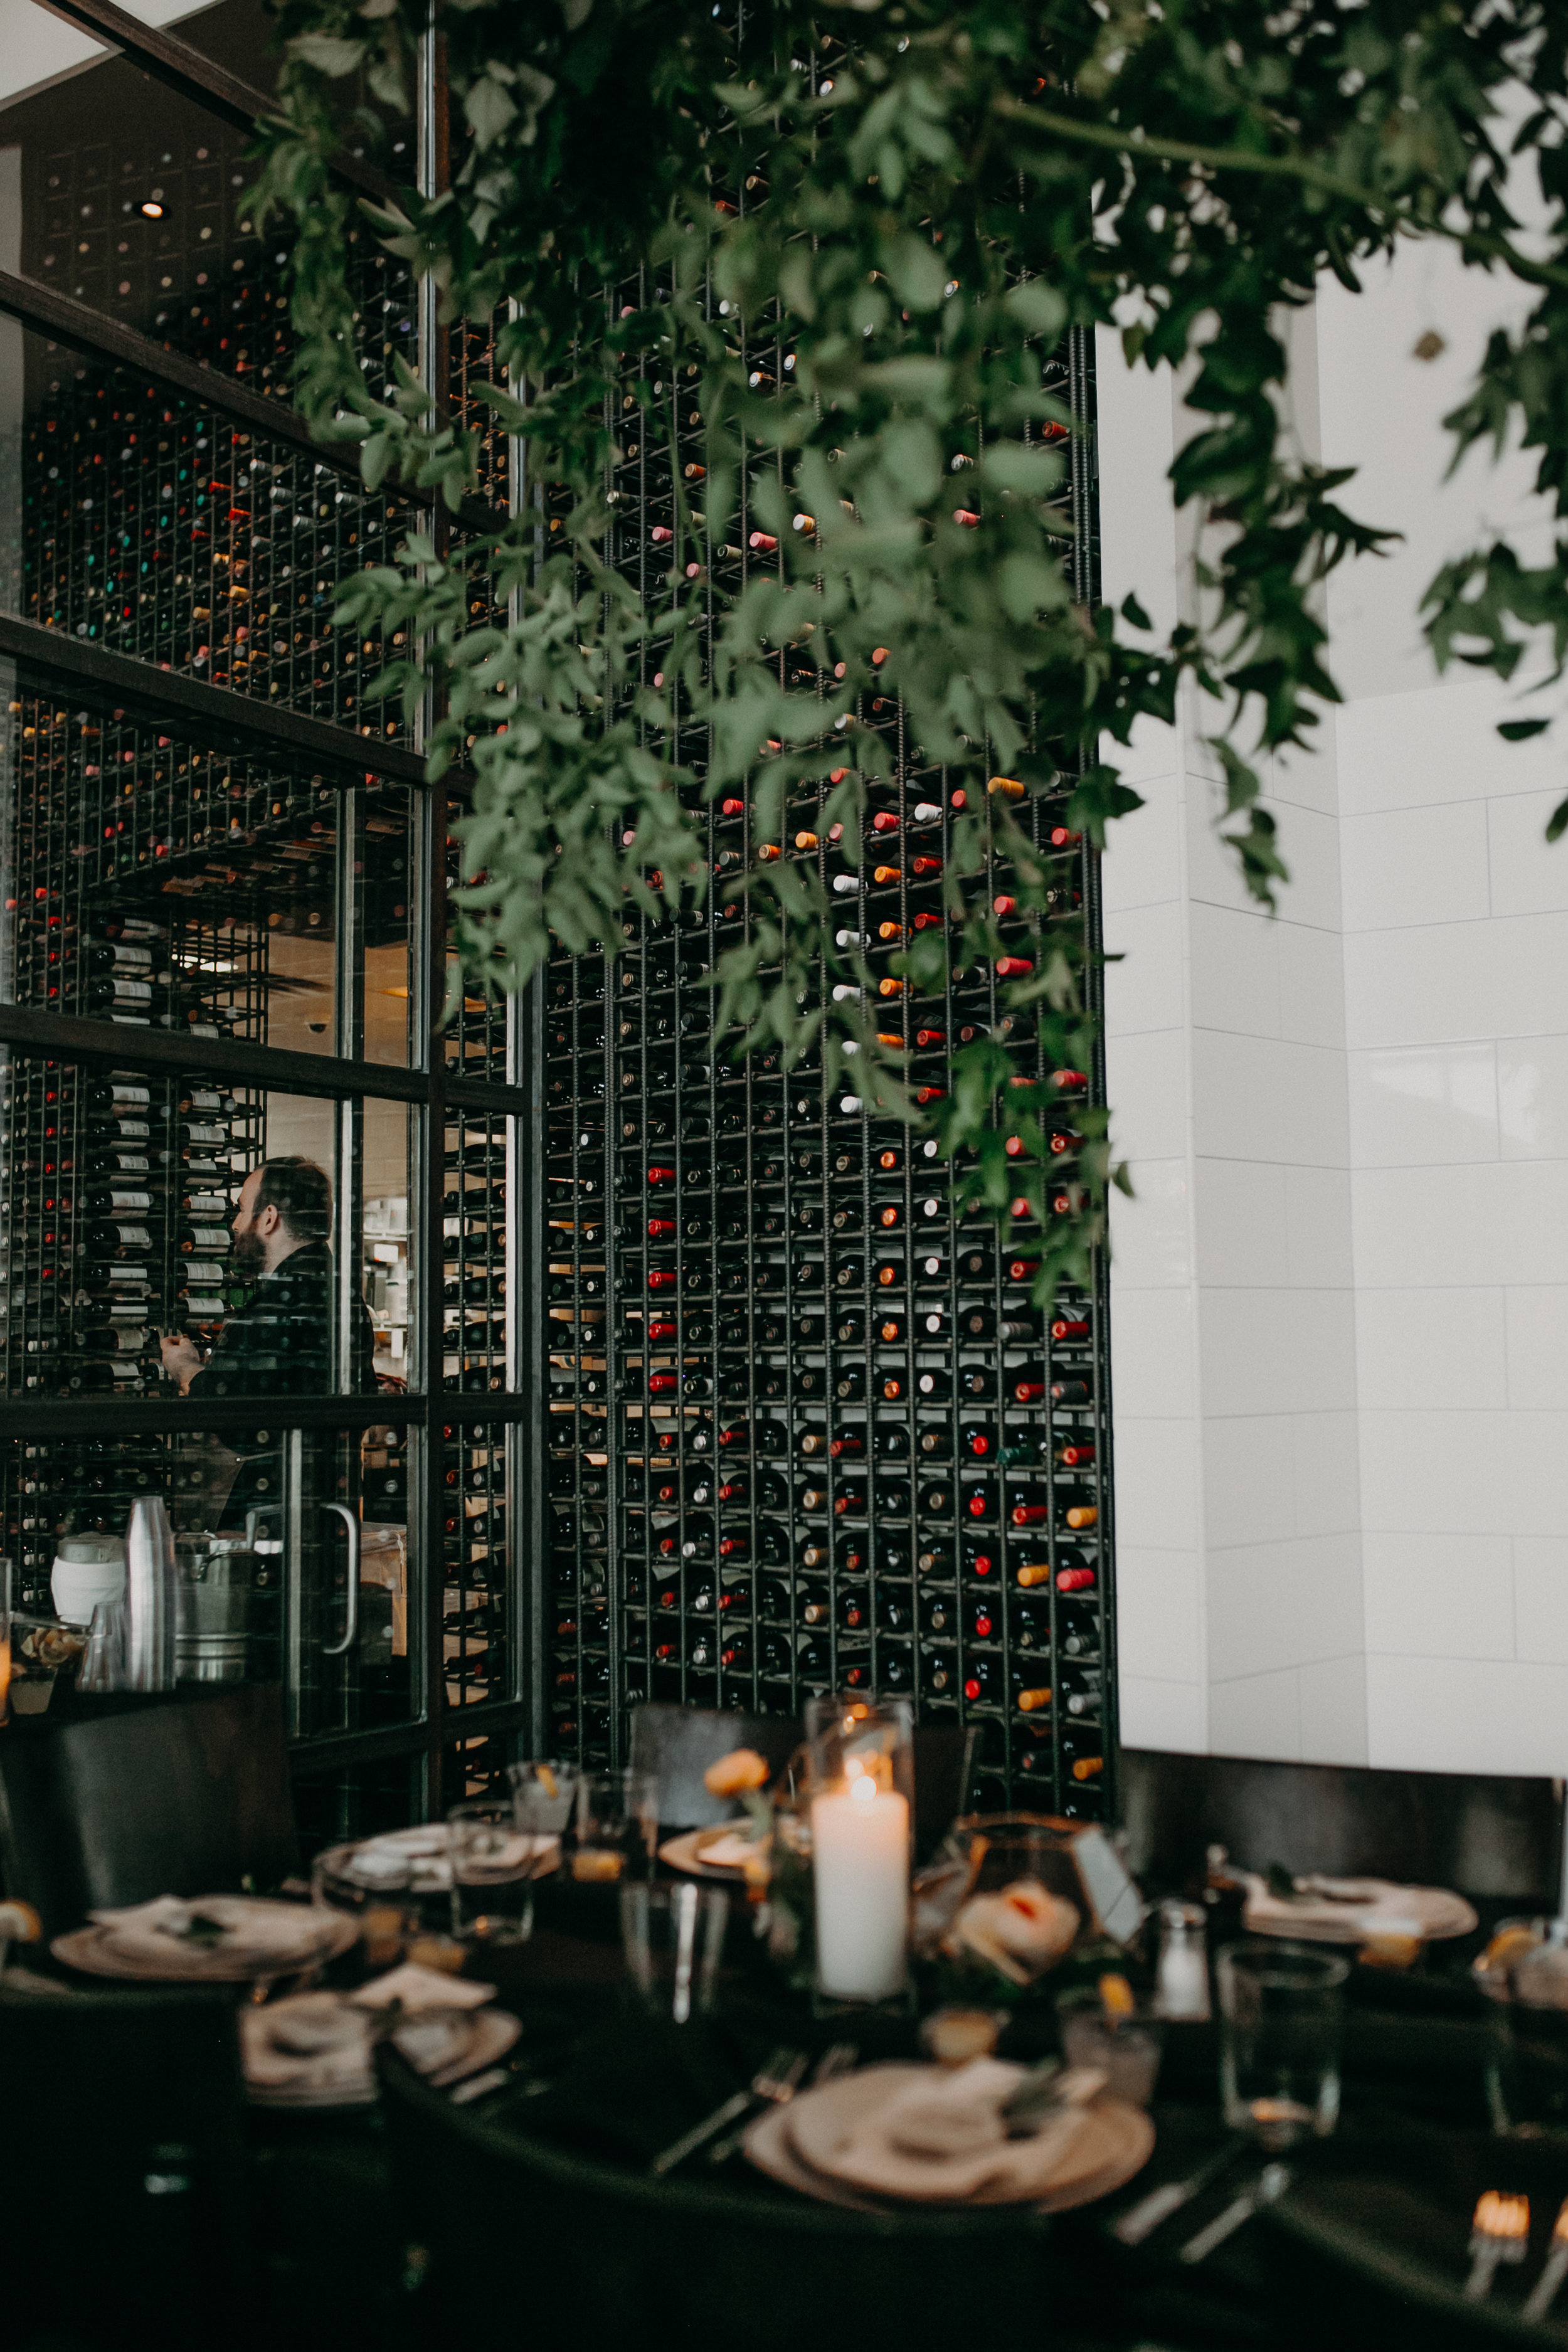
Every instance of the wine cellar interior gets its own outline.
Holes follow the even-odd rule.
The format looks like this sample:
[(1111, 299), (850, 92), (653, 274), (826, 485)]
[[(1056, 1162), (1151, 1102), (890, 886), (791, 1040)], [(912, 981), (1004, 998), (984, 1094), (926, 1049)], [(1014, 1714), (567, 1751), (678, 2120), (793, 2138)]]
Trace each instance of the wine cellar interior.
[[(954, 1214), (952, 1177), (929, 1134), (870, 1116), (844, 1078), (711, 1044), (710, 973), (749, 915), (726, 887), (764, 852), (813, 858), (873, 969), (943, 918), (942, 866), (957, 796), (885, 696), (857, 714), (886, 741), (893, 782), (868, 793), (858, 844), (819, 824), (829, 780), (795, 796), (781, 843), (762, 841), (744, 795), (691, 798), (711, 887), (677, 917), (628, 912), (618, 954), (557, 955), (513, 1003), (467, 994), (445, 1027), (462, 778), (426, 785), (417, 731), (366, 692), (390, 649), (332, 621), (336, 584), (426, 519), (405, 497), (367, 496), (342, 451), (317, 451), (289, 412), (286, 255), (237, 209), (246, 140), (202, 78), (268, 74), (260, 9), (224, 4), (0, 112), (0, 477), (14, 537), (0, 551), (5, 893), (0, 1507), (20, 1606), (45, 1612), (59, 1539), (121, 1528), (136, 1493), (170, 1496), (189, 1585), (182, 1671), (286, 1683), (306, 1824), (325, 1838), (391, 1824), (488, 1782), (521, 1753), (620, 1759), (629, 1708), (645, 1698), (786, 1714), (829, 1687), (908, 1696), (919, 1718), (974, 1722), (977, 1802), (1095, 1816), (1114, 1801), (1115, 1674), (1106, 1298), (1100, 1286), (1032, 1305), (1029, 1230)], [(162, 1367), (160, 1333), (214, 1335), (238, 1299), (227, 1227), (247, 1171), (293, 1153), (331, 1174), (337, 1314), (310, 1392), (212, 1403), (181, 1394)], [(565, 510), (468, 393), (495, 365), (489, 336), (471, 323), (422, 331), (419, 290), (363, 236), (361, 363), (374, 390), (401, 355), (485, 436), (479, 505)], [(678, 477), (702, 437), (689, 384), (628, 362), (608, 552), (644, 596), (665, 589)], [(929, 1100), (952, 1046), (995, 1027), (1042, 942), (1021, 922), (1008, 957), (918, 996), (883, 977), (878, 1025)], [(1049, 921), (1099, 948), (1098, 861), (1065, 824), (1066, 791), (1014, 805), (1059, 877)], [(1047, 367), (1081, 422), (1067, 488), (1076, 594), (1096, 595), (1091, 364), (1076, 338)], [(1051, 1070), (1025, 1014), (1007, 1032), (1017, 1072), (1055, 1087), (1065, 1168), (1103, 1072)], [(715, 600), (780, 551), (746, 517), (706, 567)], [(439, 148), (427, 122), (386, 123), (375, 165), (396, 178)], [(786, 375), (788, 342), (760, 325), (744, 352), (763, 382)], [(703, 731), (679, 713), (671, 752), (701, 775)], [(358, 1297), (375, 1330), (370, 1379), (347, 1341)], [(361, 1531), (356, 1567), (330, 1503), (346, 1503)], [(650, 299), (639, 283), (609, 291), (609, 315)], [(974, 878), (1006, 917), (1006, 872)]]

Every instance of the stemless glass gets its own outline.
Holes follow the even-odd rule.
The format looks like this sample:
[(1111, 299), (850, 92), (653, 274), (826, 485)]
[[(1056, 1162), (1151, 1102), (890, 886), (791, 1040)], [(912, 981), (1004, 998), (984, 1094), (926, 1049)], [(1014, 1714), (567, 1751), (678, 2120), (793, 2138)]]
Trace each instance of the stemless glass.
[(1165, 2018), (1152, 2003), (1142, 2000), (1126, 2012), (1108, 2010), (1097, 1987), (1079, 1987), (1060, 1994), (1056, 2004), (1064, 2057), (1068, 2067), (1091, 2067), (1106, 2073), (1110, 2095), (1144, 2108), (1152, 2102), (1163, 2052)]
[(643, 1881), (622, 1885), (619, 1897), (624, 1957), (629, 1980), (646, 2007), (680, 2025), (711, 2010), (729, 1910), (727, 1890), (688, 1881), (656, 1886)]
[(497, 1945), (522, 1942), (531, 1934), (533, 1917), (533, 1854), (528, 1841), (517, 1831), (510, 1801), (481, 1800), (459, 1804), (448, 1812), (451, 1868), (451, 1932), (455, 1937)]
[(571, 1855), (572, 1877), (585, 1884), (651, 1876), (658, 1835), (657, 1784), (652, 1776), (616, 1771), (584, 1775), (578, 1783), (574, 1843)]
[(508, 1767), (516, 1827), (524, 1833), (563, 1836), (571, 1823), (581, 1774), (578, 1765), (552, 1759), (522, 1761)]
[(1261, 1943), (1228, 1946), (1218, 1954), (1216, 1968), (1221, 2013), (1220, 2050), (1222, 2102), (1226, 2123), (1271, 2150), (1288, 2147), (1311, 2134), (1325, 2136), (1333, 2130), (1339, 2111), (1344, 1986), (1350, 1967), (1349, 1959), (1309, 1947)]

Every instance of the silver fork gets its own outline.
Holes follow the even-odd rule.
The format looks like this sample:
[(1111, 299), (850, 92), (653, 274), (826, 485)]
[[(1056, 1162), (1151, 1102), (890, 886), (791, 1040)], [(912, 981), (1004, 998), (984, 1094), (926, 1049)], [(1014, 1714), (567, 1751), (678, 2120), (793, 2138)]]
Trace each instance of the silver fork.
[[(858, 2062), (858, 2046), (846, 2042), (830, 2045), (814, 2068), (808, 2087), (816, 2088), (849, 2070)], [(715, 2166), (726, 2162), (741, 2147), (751, 2124), (749, 2119), (708, 2150), (708, 2162)], [(763, 2095), (775, 2105), (786, 2105), (794, 2096), (799, 2082), (799, 2074), (785, 2087), (782, 2085)]]
[(1479, 2301), (1488, 2295), (1498, 2266), (1523, 2262), (1528, 2250), (1529, 2224), (1529, 2202), (1526, 2197), (1486, 2191), (1478, 2201), (1473, 2220), (1470, 2245), (1471, 2269), (1464, 2291), (1467, 2298)]
[(658, 2177), (675, 2168), (714, 2135), (732, 2125), (756, 2099), (775, 2099), (781, 2095), (780, 2085), (788, 2080), (783, 2096), (792, 2095), (807, 2062), (805, 2053), (781, 2045), (773, 2052), (748, 2086), (735, 2093), (703, 2120), (653, 2159), (648, 2169)]

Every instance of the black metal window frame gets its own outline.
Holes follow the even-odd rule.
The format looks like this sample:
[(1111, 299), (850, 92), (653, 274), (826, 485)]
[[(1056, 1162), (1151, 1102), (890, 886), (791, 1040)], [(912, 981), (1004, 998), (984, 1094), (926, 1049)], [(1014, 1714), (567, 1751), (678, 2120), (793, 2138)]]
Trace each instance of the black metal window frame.
[[(423, 1591), (424, 1622), (408, 1626), (414, 1681), (408, 1721), (385, 1728), (313, 1737), (296, 1744), (297, 1767), (313, 1774), (396, 1757), (422, 1766), (425, 1806), (440, 1809), (445, 1751), (462, 1741), (535, 1735), (542, 1713), (529, 1563), (539, 1558), (543, 1516), (526, 1427), (536, 1393), (537, 1272), (542, 1239), (525, 1179), (543, 1147), (533, 994), (510, 1007), (505, 1083), (455, 1076), (442, 1050), (447, 936), (446, 845), (452, 803), (468, 782), (461, 770), (430, 784), (419, 752), (83, 643), (15, 615), (0, 614), (0, 664), (22, 683), (164, 722), (197, 741), (277, 758), (353, 801), (373, 779), (409, 786), (415, 843), (409, 1067), (142, 1029), (0, 1003), (0, 1050), (83, 1066), (139, 1066), (351, 1105), (358, 1100), (405, 1104), (412, 1111), (410, 1230), (417, 1244), (415, 1381), (405, 1396), (252, 1397), (231, 1406), (192, 1401), (0, 1400), (0, 1440), (252, 1429), (262, 1412), (289, 1429), (346, 1433), (388, 1424), (422, 1433), (423, 1491), (410, 1500), (411, 1592)], [(431, 1471), (451, 1424), (492, 1424), (506, 1444), (509, 1675), (503, 1696), (448, 1707), (441, 1686), (443, 1491)], [(507, 1120), (507, 1391), (480, 1396), (440, 1386), (444, 1255), (441, 1153), (453, 1116)], [(356, 453), (317, 442), (289, 406), (24, 276), (0, 271), (0, 314), (58, 344), (143, 378), (359, 481)], [(79, 26), (115, 55), (230, 127), (252, 132), (268, 100), (174, 33), (144, 25), (108, 0), (50, 0), (50, 11)], [(440, 149), (434, 112), (442, 97), (432, 41), (427, 38), (418, 100), (419, 181), (434, 187)], [(431, 390), (442, 393), (434, 300), (420, 289), (420, 364)], [(353, 157), (335, 167), (366, 195), (395, 194), (393, 182)], [(341, 889), (340, 972), (359, 952), (353, 892)], [(454, 519), (469, 534), (494, 530), (505, 518), (470, 499)], [(359, 1286), (358, 1251), (338, 1251), (339, 1317)], [(342, 1044), (343, 991), (333, 1045)]]

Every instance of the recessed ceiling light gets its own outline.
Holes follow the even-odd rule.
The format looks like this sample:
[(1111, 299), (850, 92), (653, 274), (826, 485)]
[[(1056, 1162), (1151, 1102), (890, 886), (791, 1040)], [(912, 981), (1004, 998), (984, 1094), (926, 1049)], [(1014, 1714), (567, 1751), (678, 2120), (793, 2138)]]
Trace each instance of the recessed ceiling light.
[(163, 215), (163, 207), (162, 204), (150, 199), (143, 202), (141, 207), (142, 213), (146, 216), (153, 219), (161, 218)]

